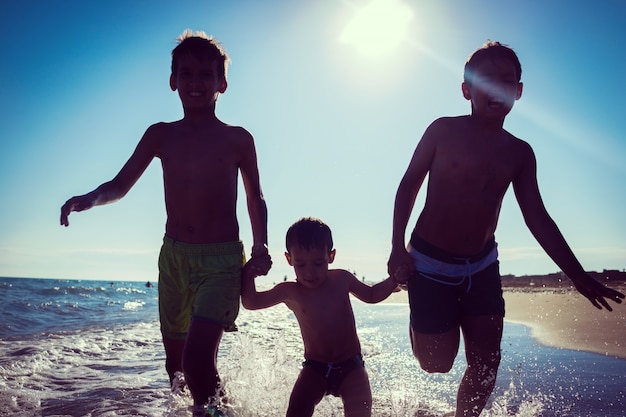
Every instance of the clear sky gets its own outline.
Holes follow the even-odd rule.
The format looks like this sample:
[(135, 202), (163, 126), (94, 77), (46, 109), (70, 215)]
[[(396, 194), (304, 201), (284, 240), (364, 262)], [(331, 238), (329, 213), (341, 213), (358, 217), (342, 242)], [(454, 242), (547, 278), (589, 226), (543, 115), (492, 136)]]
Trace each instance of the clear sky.
[[(121, 1), (35, 1), (7, 0), (0, 2), (1, 66), (0, 123), (0, 276), (119, 280), (157, 280), (157, 255), (164, 231), (165, 215), (160, 165), (156, 159), (128, 195), (117, 203), (70, 215), (70, 228), (59, 226), (59, 207), (71, 196), (86, 193), (113, 177), (127, 160), (146, 128), (154, 122), (178, 120), (183, 114), (177, 95), (169, 90), (170, 56), (176, 38), (184, 29), (203, 30), (223, 43), (232, 59), (228, 90), (218, 99), (217, 114), (225, 122), (246, 127), (255, 137), (262, 183), (269, 211), (269, 246), (275, 263), (269, 279), (277, 281), (294, 276), (283, 257), (285, 229), (301, 216), (319, 216), (332, 227), (337, 251), (335, 266), (346, 268), (371, 281), (385, 278), (395, 191), (424, 129), (438, 116), (468, 114), (470, 105), (461, 95), (462, 69), (467, 56), (489, 38), (513, 46), (522, 61), (524, 93), (505, 122), (505, 128), (532, 145), (537, 155), (540, 187), (546, 206), (586, 270), (626, 269), (626, 95), (626, 3), (620, 0), (593, 2), (475, 0), (411, 1), (407, 0)], [(505, 199), (496, 236), (500, 246), (501, 273), (521, 275), (558, 272), (558, 267), (545, 255), (526, 228), (510, 189)], [(251, 232), (241, 191), (240, 212), (241, 237), (250, 250)], [(415, 212), (424, 200), (421, 192)]]

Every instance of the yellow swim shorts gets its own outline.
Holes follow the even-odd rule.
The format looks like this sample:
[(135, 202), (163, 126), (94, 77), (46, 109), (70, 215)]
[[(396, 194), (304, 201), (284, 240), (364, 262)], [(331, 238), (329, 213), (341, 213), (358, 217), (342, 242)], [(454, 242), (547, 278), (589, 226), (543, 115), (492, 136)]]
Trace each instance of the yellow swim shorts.
[(185, 339), (192, 316), (222, 324), (227, 328), (231, 327), (234, 323), (239, 311), (241, 284), (241, 270), (245, 260), (242, 241), (208, 244), (189, 244), (175, 241), (165, 235), (158, 262), (159, 272), (159, 313), (162, 333), (166, 338)]

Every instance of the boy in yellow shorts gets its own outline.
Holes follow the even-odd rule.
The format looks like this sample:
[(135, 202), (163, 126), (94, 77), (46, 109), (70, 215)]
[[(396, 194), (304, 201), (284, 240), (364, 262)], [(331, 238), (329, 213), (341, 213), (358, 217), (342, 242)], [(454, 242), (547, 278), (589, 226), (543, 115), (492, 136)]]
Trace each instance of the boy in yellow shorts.
[(164, 240), (159, 259), (159, 305), (162, 336), (166, 354), (166, 368), (172, 384), (176, 384), (182, 370), (194, 401), (194, 415), (205, 415), (207, 405), (216, 405), (221, 390), (216, 361), (219, 344), (224, 330), (233, 326), (238, 313), (241, 277), (244, 255), (236, 213), (238, 174), (242, 175), (254, 241), (249, 268), (259, 274), (266, 274), (272, 264), (267, 249), (267, 210), (261, 189), (253, 137), (243, 128), (225, 124), (215, 116), (216, 98), (227, 89), (226, 72), (229, 57), (219, 43), (200, 32), (185, 31), (179, 38), (179, 43), (172, 53), (171, 89), (178, 92), (184, 111), (184, 118), (174, 122), (154, 124), (148, 128), (130, 158), (114, 178), (87, 194), (70, 198), (61, 209), (60, 224), (68, 226), (68, 214), (119, 200), (130, 190), (154, 158), (159, 158), (162, 164), (167, 216)]

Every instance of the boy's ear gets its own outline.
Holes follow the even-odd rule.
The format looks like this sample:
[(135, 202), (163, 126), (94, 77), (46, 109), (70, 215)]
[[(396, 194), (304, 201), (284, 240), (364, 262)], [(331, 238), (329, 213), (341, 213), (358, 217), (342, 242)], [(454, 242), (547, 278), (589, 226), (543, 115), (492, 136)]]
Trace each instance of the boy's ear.
[(225, 92), (228, 86), (228, 84), (225, 78), (224, 78), (221, 83), (220, 89), (219, 91), (222, 95)]
[(330, 251), (329, 256), (329, 264), (333, 263), (335, 257), (336, 251), (335, 249), (334, 249)]
[(469, 85), (467, 83), (463, 82), (461, 86), (463, 95), (466, 100), (471, 100), (471, 94)]
[(176, 91), (177, 87), (175, 79), (174, 74), (170, 74), (170, 80), (169, 78), (170, 87), (172, 91)]
[(293, 266), (290, 254), (286, 251), (287, 252), (284, 252), (285, 257), (287, 261), (290, 266)]
[(523, 89), (523, 83), (521, 82), (519, 83), (518, 84), (518, 88), (516, 100), (519, 100), (521, 98)]

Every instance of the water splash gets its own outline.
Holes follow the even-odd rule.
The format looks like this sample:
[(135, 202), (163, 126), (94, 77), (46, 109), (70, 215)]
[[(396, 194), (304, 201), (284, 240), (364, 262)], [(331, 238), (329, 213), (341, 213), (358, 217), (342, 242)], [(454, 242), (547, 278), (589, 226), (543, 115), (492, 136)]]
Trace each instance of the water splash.
[[(135, 291), (113, 291), (109, 287), (96, 284), (98, 289), (89, 293), (92, 297), (83, 297), (77, 292), (68, 302), (90, 307), (82, 312), (80, 327), (33, 334), (0, 337), (0, 417), (44, 415), (89, 417), (116, 416), (190, 417), (191, 397), (171, 395), (164, 367), (164, 355), (156, 312), (147, 313), (148, 304), (138, 309), (121, 309), (126, 303), (130, 306), (139, 299)], [(503, 344), (503, 360), (492, 400), (482, 417), (623, 417), (626, 403), (626, 361), (578, 352), (543, 347), (533, 341), (527, 328), (506, 323)], [(258, 311), (242, 310), (238, 322), (240, 332), (225, 334), (219, 355), (218, 364), (231, 404), (230, 417), (284, 416), (293, 383), (296, 379), (303, 359), (303, 348), (296, 320), (288, 309), (282, 306)], [(430, 417), (444, 415), (453, 411), (456, 391), (465, 366), (462, 349), (451, 372), (444, 375), (431, 375), (421, 371), (411, 352), (407, 335), (408, 309), (406, 305), (355, 306), (355, 315), (373, 395), (373, 415), (377, 417)], [(341, 400), (326, 396), (316, 409), (315, 417), (343, 416)], [(33, 309), (25, 309), (19, 314), (39, 320), (52, 320)], [(59, 327), (65, 329), (75, 323), (68, 318), (53, 316)], [(46, 294), (36, 305), (47, 302), (55, 306), (61, 298)], [(140, 299), (152, 304), (154, 292)], [(0, 297), (9, 293), (6, 284), (0, 292)], [(120, 310), (128, 322), (119, 322)], [(106, 300), (116, 301), (108, 307)]]

